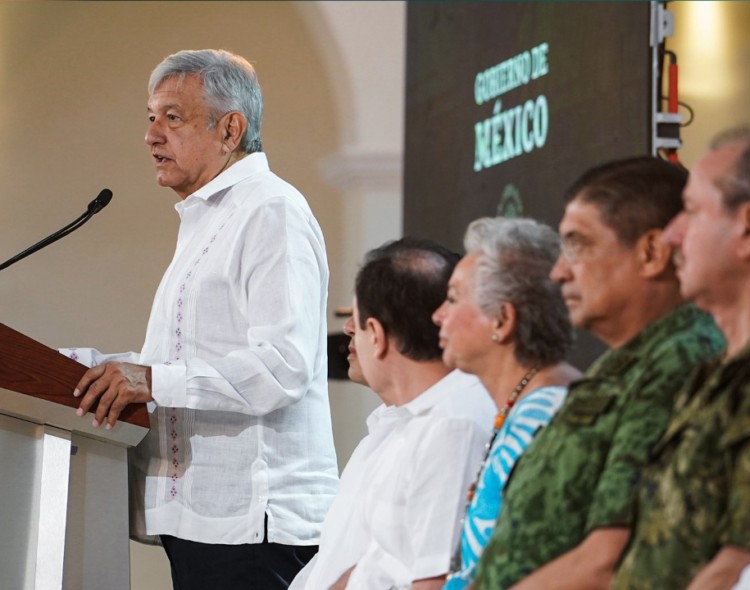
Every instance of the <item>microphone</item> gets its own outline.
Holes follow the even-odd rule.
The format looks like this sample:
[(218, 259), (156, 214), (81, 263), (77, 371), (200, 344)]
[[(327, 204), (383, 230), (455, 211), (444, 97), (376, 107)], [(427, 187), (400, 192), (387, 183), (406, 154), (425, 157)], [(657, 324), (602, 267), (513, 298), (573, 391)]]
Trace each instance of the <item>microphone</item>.
[(87, 213), (92, 216), (100, 211), (109, 204), (112, 198), (113, 194), (111, 190), (104, 188), (98, 195), (94, 200), (90, 202), (87, 208)]
[(99, 193), (95, 199), (90, 202), (85, 212), (75, 220), (59, 230), (6, 261), (0, 264), (0, 272), (6, 268), (39, 250), (57, 241), (82, 226), (97, 213), (107, 206), (111, 200), (113, 195), (111, 190), (105, 188)]

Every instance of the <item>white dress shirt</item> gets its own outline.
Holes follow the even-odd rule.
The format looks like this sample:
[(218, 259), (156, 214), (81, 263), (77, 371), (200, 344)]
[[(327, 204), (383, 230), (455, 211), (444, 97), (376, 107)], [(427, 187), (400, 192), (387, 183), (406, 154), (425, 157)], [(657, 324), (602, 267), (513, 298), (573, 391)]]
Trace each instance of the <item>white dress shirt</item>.
[(236, 544), (262, 542), (266, 514), (269, 542), (296, 545), (316, 545), (321, 524), (338, 486), (327, 390), (327, 356), (326, 309), (328, 274), (323, 235), (302, 194), (269, 171), (264, 153), (247, 155), (175, 207), (181, 218), (175, 253), (155, 296), (141, 354), (101, 355), (88, 348), (68, 352), (89, 366), (110, 360), (127, 360), (152, 367), (151, 431), (131, 455), (132, 532), (135, 536), (164, 534), (206, 543)]
[(738, 581), (732, 588), (732, 590), (750, 590), (750, 566), (749, 566), (742, 570), (740, 577)]
[(469, 486), (476, 476), (490, 433), (496, 409), (488, 394), (476, 377), (454, 371), (409, 403), (402, 406), (379, 406), (367, 419), (369, 433), (357, 447), (342, 474), (340, 490), (324, 523), (319, 552), (293, 581), (290, 590), (328, 590), (348, 568), (356, 564), (346, 587), (353, 589), (372, 589), (409, 588), (412, 581), (446, 574), (458, 539), (460, 522), (467, 504), (466, 494)]

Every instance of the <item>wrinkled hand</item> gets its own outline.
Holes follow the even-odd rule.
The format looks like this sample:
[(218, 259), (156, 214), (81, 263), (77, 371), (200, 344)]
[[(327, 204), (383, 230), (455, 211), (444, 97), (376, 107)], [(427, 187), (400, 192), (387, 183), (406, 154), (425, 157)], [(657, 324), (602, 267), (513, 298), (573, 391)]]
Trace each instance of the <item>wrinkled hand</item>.
[(78, 383), (73, 393), (75, 397), (83, 396), (76, 415), (82, 416), (86, 414), (98, 399), (99, 403), (96, 409), (93, 426), (97, 427), (106, 421), (106, 429), (112, 428), (123, 410), (129, 403), (142, 403), (153, 401), (151, 393), (151, 368), (129, 363), (111, 362), (91, 368), (87, 371)]

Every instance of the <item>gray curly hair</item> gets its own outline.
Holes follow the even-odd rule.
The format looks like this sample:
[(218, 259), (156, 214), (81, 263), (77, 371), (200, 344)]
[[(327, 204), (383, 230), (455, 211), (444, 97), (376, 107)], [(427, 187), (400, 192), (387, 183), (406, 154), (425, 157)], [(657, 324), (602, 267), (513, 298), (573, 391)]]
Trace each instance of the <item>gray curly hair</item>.
[(740, 154), (732, 171), (724, 178), (720, 180), (718, 184), (722, 192), (726, 209), (731, 212), (744, 202), (750, 201), (750, 127), (746, 125), (728, 129), (718, 134), (711, 142), (709, 149), (713, 151), (731, 143), (737, 143), (744, 144), (744, 148)]
[(561, 239), (552, 228), (531, 219), (521, 218), (512, 219), (487, 217), (478, 219), (470, 224), (465, 234), (464, 245), (467, 253), (479, 252), (474, 285), (476, 303), (487, 317), (496, 318), (501, 302), (511, 303), (516, 310), (515, 354), (517, 361), (524, 366), (546, 366), (562, 361), (573, 342), (573, 334), (566, 307), (561, 296), (560, 287), (548, 277), (559, 255)]

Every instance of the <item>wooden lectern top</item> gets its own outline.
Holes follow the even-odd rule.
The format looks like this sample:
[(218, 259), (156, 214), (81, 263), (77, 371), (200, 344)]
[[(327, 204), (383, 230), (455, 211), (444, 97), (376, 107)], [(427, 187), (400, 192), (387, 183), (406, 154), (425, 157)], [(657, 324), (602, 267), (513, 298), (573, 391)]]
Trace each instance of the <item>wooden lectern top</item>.
[[(0, 323), (0, 387), (47, 401), (77, 409), (80, 400), (72, 395), (75, 386), (88, 368), (35, 340)], [(130, 404), (120, 414), (119, 421), (146, 428), (150, 426), (146, 404)]]

